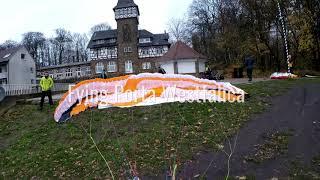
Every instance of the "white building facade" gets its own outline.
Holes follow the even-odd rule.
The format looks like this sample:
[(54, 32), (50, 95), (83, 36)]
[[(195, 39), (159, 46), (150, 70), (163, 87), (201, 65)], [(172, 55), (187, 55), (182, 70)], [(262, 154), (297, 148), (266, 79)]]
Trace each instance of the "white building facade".
[(55, 80), (60, 80), (79, 79), (90, 78), (92, 74), (91, 63), (91, 62), (87, 61), (89, 62), (83, 62), (73, 63), (61, 65), (45, 67), (41, 67), (38, 71), (38, 76), (42, 76), (46, 73), (48, 73), (50, 77), (54, 79)]
[(12, 48), (4, 50), (0, 50), (0, 84), (36, 84), (36, 68), (34, 59), (31, 56), (27, 50), (24, 46), (20, 46), (18, 47)]
[(205, 72), (207, 59), (204, 55), (202, 55), (184, 43), (182, 42), (178, 42), (173, 45), (165, 55), (157, 60), (159, 66), (165, 70), (167, 74), (188, 74), (199, 75), (199, 73)]

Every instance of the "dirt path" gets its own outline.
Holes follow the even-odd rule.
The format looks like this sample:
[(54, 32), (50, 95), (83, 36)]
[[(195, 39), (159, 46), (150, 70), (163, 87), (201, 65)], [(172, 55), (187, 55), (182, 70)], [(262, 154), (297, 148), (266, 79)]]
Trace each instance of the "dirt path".
[[(320, 84), (315, 84), (311, 85), (306, 85), (292, 89), (289, 93), (273, 100), (273, 106), (265, 113), (254, 118), (243, 128), (239, 131), (236, 149), (231, 161), (231, 176), (253, 176), (257, 179), (269, 179), (273, 177), (287, 177), (290, 171), (291, 161), (298, 160), (306, 165), (310, 164), (313, 157), (320, 154)], [(206, 175), (207, 179), (223, 179), (227, 173), (227, 156), (223, 153), (216, 153), (202, 152), (195, 156), (193, 160), (185, 165), (179, 176), (185, 179), (189, 179), (201, 174), (207, 170)], [(266, 134), (271, 134), (278, 132), (292, 132), (288, 140), (287, 152), (274, 158), (258, 163), (254, 163), (246, 160), (245, 156), (253, 156), (257, 151), (257, 144), (264, 144)], [(228, 143), (224, 146), (228, 152)]]

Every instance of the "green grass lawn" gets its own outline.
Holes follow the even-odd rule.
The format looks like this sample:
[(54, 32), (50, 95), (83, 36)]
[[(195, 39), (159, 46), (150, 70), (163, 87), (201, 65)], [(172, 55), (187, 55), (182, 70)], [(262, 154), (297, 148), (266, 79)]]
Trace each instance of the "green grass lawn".
[(271, 104), (271, 96), (277, 96), (296, 84), (314, 81), (320, 82), (319, 80), (290, 80), (286, 81), (274, 81), (257, 83), (239, 86), (252, 96), (244, 103), (239, 104), (219, 103), (188, 103), (182, 104), (176, 103), (145, 107), (139, 107), (126, 109), (90, 110), (76, 117), (64, 124), (57, 124), (53, 119), (54, 108), (47, 107), (43, 112), (39, 112), (36, 105), (18, 105), (0, 118), (0, 177), (8, 178), (33, 177), (46, 178), (44, 177), (73, 178), (81, 177), (88, 178), (111, 178), (107, 166), (88, 135), (91, 126), (92, 136), (101, 152), (106, 159), (117, 179), (129, 173), (129, 162), (137, 162), (137, 168), (140, 175), (156, 175), (163, 172), (171, 166), (176, 163), (178, 167), (198, 152), (202, 150), (216, 151), (226, 138), (236, 133), (250, 118), (254, 114), (260, 113)]

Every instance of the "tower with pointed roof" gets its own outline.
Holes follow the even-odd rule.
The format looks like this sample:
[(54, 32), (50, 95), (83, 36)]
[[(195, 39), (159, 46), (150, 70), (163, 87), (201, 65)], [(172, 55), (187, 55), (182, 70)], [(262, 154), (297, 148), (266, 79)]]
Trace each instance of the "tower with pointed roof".
[(138, 37), (139, 33), (138, 29), (139, 21), (139, 7), (135, 4), (133, 0), (119, 0), (115, 8), (114, 6), (115, 17), (117, 24), (118, 55), (118, 59), (119, 69), (121, 72), (132, 73), (139, 73), (139, 66), (141, 66), (138, 60)]

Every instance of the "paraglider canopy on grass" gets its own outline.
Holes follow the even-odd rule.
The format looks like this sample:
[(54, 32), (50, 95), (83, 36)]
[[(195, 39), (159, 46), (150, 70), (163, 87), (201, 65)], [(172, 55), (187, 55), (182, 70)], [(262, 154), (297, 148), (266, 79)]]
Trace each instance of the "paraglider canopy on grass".
[(176, 102), (189, 102), (203, 100), (213, 102), (229, 102), (244, 101), (245, 92), (229, 83), (219, 82), (197, 78), (189, 75), (168, 75), (143, 73), (145, 74), (131, 75), (107, 79), (94, 79), (81, 82), (64, 95), (55, 111), (54, 117), (56, 122), (63, 122), (69, 119), (73, 116), (80, 114), (89, 108), (97, 108), (101, 109), (113, 107), (122, 107), (120, 108), (139, 106), (148, 106), (158, 104)]

